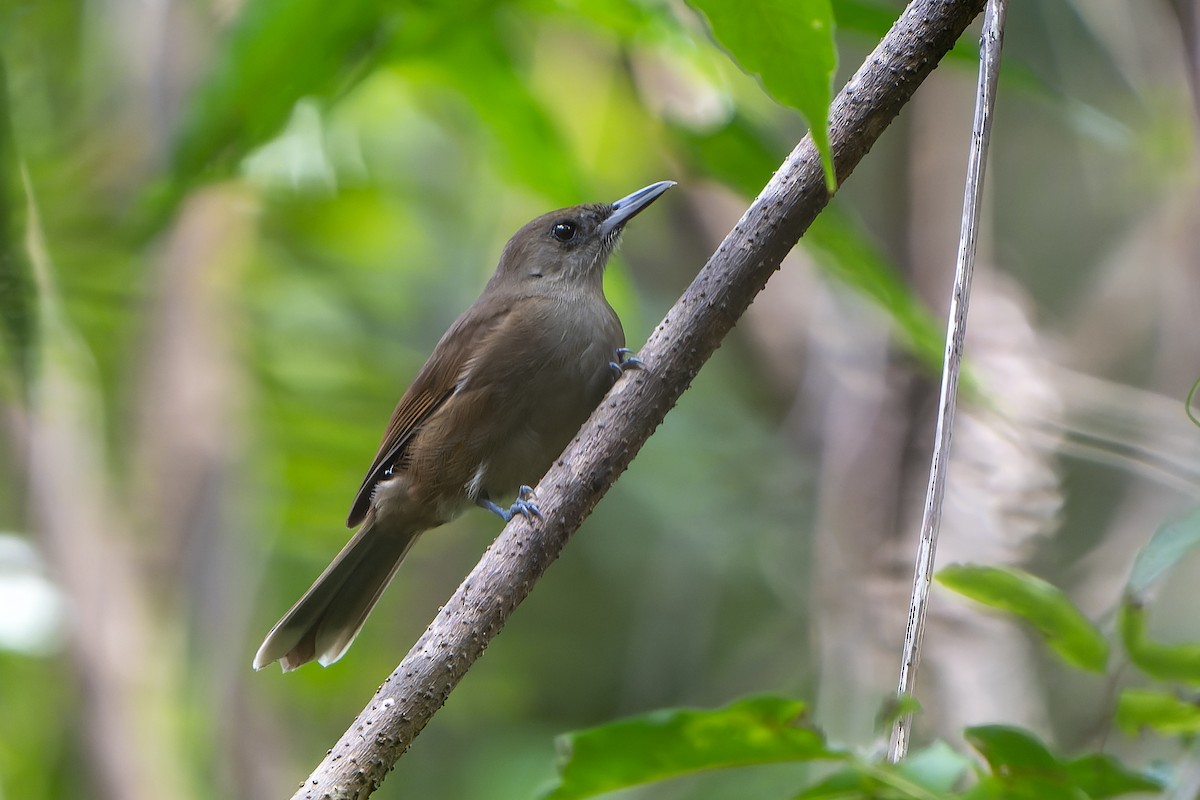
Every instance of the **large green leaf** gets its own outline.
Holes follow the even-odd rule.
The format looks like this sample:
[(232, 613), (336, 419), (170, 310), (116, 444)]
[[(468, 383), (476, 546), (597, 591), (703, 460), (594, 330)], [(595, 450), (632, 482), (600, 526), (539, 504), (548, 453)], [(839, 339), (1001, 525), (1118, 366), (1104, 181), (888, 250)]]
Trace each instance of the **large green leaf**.
[(977, 749), (987, 762), (991, 775), (985, 777), (964, 796), (976, 800), (996, 798), (1015, 800), (1022, 798), (1078, 798), (1082, 800), (1097, 800), (1133, 793), (1159, 791), (1162, 786), (1151, 777), (1126, 767), (1110, 756), (1098, 754), (1089, 755), (1073, 760), (1061, 760), (1039, 739), (1029, 731), (1006, 725), (990, 725), (968, 728), (964, 734), (966, 740)]
[(952, 565), (941, 570), (935, 577), (942, 585), (987, 606), (1014, 614), (1032, 624), (1042, 635), (1049, 646), (1067, 662), (1080, 668), (1096, 672), (1104, 671), (1108, 653), (1108, 645), (1101, 633), (1070, 601), (1060, 590), (1043, 580), (1018, 569), (971, 565)]
[(1146, 609), (1141, 604), (1127, 599), (1121, 606), (1118, 623), (1122, 642), (1131, 661), (1145, 673), (1160, 680), (1182, 682), (1200, 686), (1200, 643), (1188, 643), (1172, 645), (1151, 641), (1146, 634)]
[(798, 110), (809, 122), (811, 135), (821, 155), (830, 194), (837, 188), (829, 139), (829, 108), (832, 97), (832, 81), (837, 65), (837, 53), (834, 38), (834, 17), (829, 0), (690, 0), (708, 19), (715, 38), (746, 71), (759, 76), (766, 90), (780, 102)]
[(570, 800), (709, 769), (791, 761), (845, 758), (845, 754), (827, 747), (823, 735), (806, 721), (807, 706), (802, 702), (773, 696), (761, 696), (741, 700), (716, 710), (673, 709), (654, 712), (568, 735), (559, 740), (563, 754), (559, 783), (544, 796), (547, 800)]

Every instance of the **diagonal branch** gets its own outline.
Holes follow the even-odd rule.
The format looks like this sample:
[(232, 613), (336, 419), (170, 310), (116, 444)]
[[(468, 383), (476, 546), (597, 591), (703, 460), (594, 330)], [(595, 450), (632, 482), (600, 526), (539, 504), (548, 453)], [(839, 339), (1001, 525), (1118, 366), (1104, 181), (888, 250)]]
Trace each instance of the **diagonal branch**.
[[(817, 151), (807, 136), (794, 150), (651, 336), (639, 355), (650, 368), (631, 372), (622, 378), (536, 489), (544, 518), (535, 525), (518, 516), (504, 530), (371, 701), (293, 798), (350, 800), (369, 796), (525, 597), (588, 514), (642, 446), (829, 199)], [(846, 178), (984, 5), (984, 0), (914, 0), (837, 98), (831, 109), (831, 138), (839, 184)]]

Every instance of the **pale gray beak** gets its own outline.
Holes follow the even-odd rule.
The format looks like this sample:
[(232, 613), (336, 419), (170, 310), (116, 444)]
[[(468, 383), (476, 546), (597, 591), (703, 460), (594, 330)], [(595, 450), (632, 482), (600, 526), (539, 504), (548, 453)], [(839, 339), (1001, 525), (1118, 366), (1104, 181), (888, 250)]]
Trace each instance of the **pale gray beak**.
[(600, 231), (603, 236), (618, 231), (631, 219), (648, 206), (669, 189), (677, 184), (673, 181), (661, 181), (645, 187), (613, 203), (613, 213), (600, 224)]

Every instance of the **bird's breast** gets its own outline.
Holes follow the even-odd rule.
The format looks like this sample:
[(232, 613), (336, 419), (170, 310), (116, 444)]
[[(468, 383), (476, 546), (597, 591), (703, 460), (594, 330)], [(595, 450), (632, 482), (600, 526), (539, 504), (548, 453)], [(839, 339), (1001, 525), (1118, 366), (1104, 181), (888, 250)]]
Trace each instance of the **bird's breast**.
[(419, 505), (451, 509), (485, 495), (494, 499), (512, 496), (521, 484), (534, 485), (571, 440), (612, 385), (614, 376), (609, 366), (625, 339), (618, 319), (599, 291), (529, 294), (495, 301), (510, 303), (502, 321), (468, 343), (473, 352), (456, 379), (454, 391), (413, 437), (405, 452), (405, 490)]
[(603, 297), (565, 297), (541, 304), (535, 331), (531, 331), (526, 360), (520, 367), (521, 379), (515, 383), (520, 395), (499, 402), (493, 410), (498, 417), (509, 417), (506, 440), (499, 445), (487, 467), (484, 486), (492, 496), (511, 494), (518, 485), (535, 483), (564, 449), (612, 385), (614, 376), (608, 364), (616, 359), (616, 349), (624, 345), (623, 333), (618, 319)]

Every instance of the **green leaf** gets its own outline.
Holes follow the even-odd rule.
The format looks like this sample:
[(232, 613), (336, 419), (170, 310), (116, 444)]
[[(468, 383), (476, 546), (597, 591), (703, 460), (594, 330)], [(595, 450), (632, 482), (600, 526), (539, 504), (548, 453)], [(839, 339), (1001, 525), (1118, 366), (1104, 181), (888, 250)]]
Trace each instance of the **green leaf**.
[(898, 772), (916, 784), (931, 791), (943, 793), (948, 792), (961, 782), (967, 773), (975, 763), (973, 759), (956, 750), (943, 741), (939, 740), (925, 748), (910, 754), (897, 765)]
[(1139, 552), (1135, 560), (1127, 586), (1127, 591), (1140, 598), (1154, 584), (1158, 581), (1200, 542), (1200, 508), (1188, 516), (1162, 525), (1147, 544)]
[(1032, 734), (1016, 727), (1000, 725), (969, 727), (964, 733), (965, 739), (984, 757), (993, 773), (1002, 774), (1032, 771), (1047, 774), (1054, 774), (1061, 768), (1058, 760), (1040, 740)]
[(674, 709), (658, 711), (561, 737), (560, 783), (543, 796), (548, 800), (591, 797), (597, 794), (708, 769), (790, 761), (845, 758), (845, 754), (828, 748), (822, 734), (807, 723), (805, 703), (773, 696), (761, 696), (741, 700), (717, 710)]
[(1019, 775), (989, 775), (982, 778), (968, 791), (961, 796), (962, 800), (1089, 800), (1082, 791), (1070, 786), (1063, 776), (1049, 777), (1027, 773)]
[(834, 193), (837, 187), (829, 138), (829, 108), (832, 97), (832, 81), (837, 65), (833, 12), (829, 0), (690, 0), (707, 18), (714, 36), (745, 71), (759, 76), (765, 89), (778, 101), (799, 111), (809, 122), (811, 134), (821, 156), (829, 192)]
[(1093, 800), (1099, 800), (1136, 792), (1157, 792), (1164, 788), (1160, 782), (1147, 774), (1132, 770), (1107, 754), (1093, 753), (1068, 762), (1065, 766), (1068, 775), (1072, 783), (1084, 791)]
[(877, 793), (881, 786), (878, 780), (869, 774), (856, 768), (852, 767), (832, 773), (793, 797), (792, 800), (858, 800), (859, 798), (878, 797)]
[(906, 781), (900, 776), (896, 767), (887, 763), (876, 766), (863, 764), (845, 769), (828, 776), (794, 796), (791, 800), (940, 800), (939, 796)]
[(1148, 639), (1146, 633), (1146, 609), (1137, 602), (1128, 599), (1122, 604), (1119, 614), (1118, 625), (1123, 645), (1131, 661), (1146, 674), (1163, 681), (1177, 681), (1200, 686), (1200, 644), (1194, 643), (1171, 645), (1158, 643)]
[(1123, 691), (1118, 700), (1116, 718), (1117, 726), (1130, 735), (1136, 735), (1145, 727), (1166, 735), (1193, 734), (1200, 732), (1200, 703), (1181, 699), (1169, 693), (1152, 690), (1130, 689)]
[(1159, 791), (1162, 786), (1147, 775), (1131, 770), (1108, 755), (1092, 754), (1067, 762), (1061, 761), (1035, 736), (1027, 731), (1009, 726), (993, 725), (970, 728), (965, 731), (965, 739), (984, 756), (992, 774), (982, 780), (964, 796), (972, 800), (997, 799), (1016, 800), (1026, 798), (1074, 798), (1098, 800), (1136, 792)]
[(8, 91), (8, 80), (4, 62), (0, 59), (0, 331), (0, 357), (9, 362), (14, 377), (21, 383), (27, 385), (29, 381), (36, 319), (32, 276), (22, 240), (24, 188), (19, 177), (20, 167), (14, 143)]
[(1069, 664), (1092, 672), (1103, 672), (1107, 660), (1108, 645), (1101, 633), (1070, 601), (1060, 590), (1043, 580), (1018, 569), (968, 565), (952, 565), (941, 570), (936, 577), (942, 585), (987, 606), (1017, 615), (1032, 624), (1041, 634), (1052, 649)]
[(792, 800), (850, 800), (860, 798), (877, 800), (937, 800), (956, 786), (975, 762), (970, 758), (940, 741), (929, 747), (911, 754), (897, 765), (886, 763), (870, 763), (854, 757), (845, 768), (828, 776), (794, 796)]

